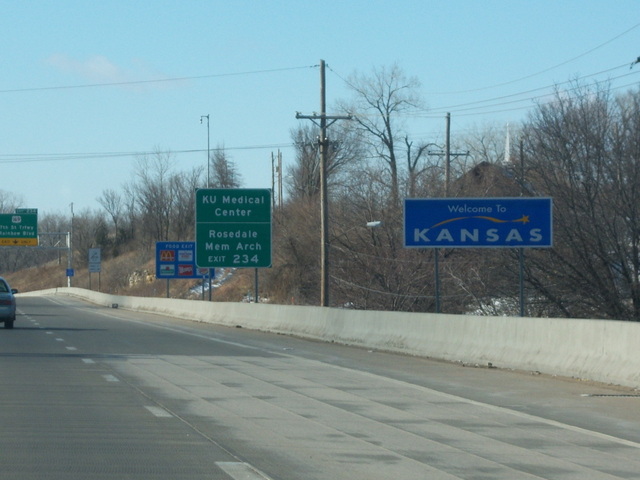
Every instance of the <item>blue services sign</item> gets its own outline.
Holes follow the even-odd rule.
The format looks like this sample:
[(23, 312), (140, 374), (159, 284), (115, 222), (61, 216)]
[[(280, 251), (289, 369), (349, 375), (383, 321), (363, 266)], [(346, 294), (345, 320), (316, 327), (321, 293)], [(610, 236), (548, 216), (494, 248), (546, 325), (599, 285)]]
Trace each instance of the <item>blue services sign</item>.
[(404, 208), (404, 246), (411, 248), (493, 248), (552, 247), (552, 198), (517, 198), (453, 198), (431, 199), (405, 199)]
[(195, 242), (156, 242), (156, 278), (161, 279), (188, 279), (208, 277), (209, 268), (197, 268), (195, 261)]

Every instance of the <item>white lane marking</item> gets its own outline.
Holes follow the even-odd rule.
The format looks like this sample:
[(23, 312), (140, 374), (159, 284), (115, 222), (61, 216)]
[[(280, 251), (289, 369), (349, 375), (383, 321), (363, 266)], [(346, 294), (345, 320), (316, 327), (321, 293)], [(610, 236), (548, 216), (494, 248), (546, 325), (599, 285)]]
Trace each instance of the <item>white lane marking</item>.
[[(272, 351), (260, 347), (256, 347), (244, 344), (213, 337), (209, 335), (201, 334), (167, 325), (162, 325), (115, 316), (108, 312), (104, 312), (99, 310), (94, 310), (92, 313), (106, 317), (114, 320), (137, 324), (149, 327), (166, 330), (198, 338), (201, 338), (209, 341), (238, 347), (249, 350), (264, 351), (270, 353)], [(47, 299), (53, 303), (78, 310), (83, 310), (83, 308), (79, 306), (69, 304), (51, 296), (47, 296)], [(148, 312), (131, 310), (132, 313), (150, 313)]]
[[(524, 413), (516, 410), (470, 399), (399, 380), (383, 376), (382, 378), (390, 382), (428, 392), (441, 397), (470, 404), (522, 418), (550, 425), (558, 428), (576, 432), (634, 448), (640, 449), (640, 443), (623, 439), (599, 432), (563, 423), (542, 417)], [(170, 331), (182, 334), (205, 339), (214, 342), (231, 345), (247, 349), (272, 353), (270, 349), (251, 346), (224, 340), (165, 325), (160, 325), (147, 322), (117, 317), (105, 312), (95, 311), (94, 313), (113, 319)], [(376, 374), (325, 363), (307, 359), (310, 363), (316, 363), (333, 368), (357, 373), (375, 378), (381, 378)], [(80, 306), (70, 305), (57, 299), (49, 297), (47, 299), (55, 303), (76, 309), (81, 310)], [(286, 353), (278, 353), (281, 355), (295, 357)]]
[[(143, 321), (140, 321), (113, 316), (107, 313), (97, 311), (96, 314), (105, 316), (109, 318), (121, 321), (169, 331), (207, 340), (213, 342), (234, 346), (250, 350), (262, 351), (272, 353), (267, 349), (248, 345), (231, 341), (224, 340), (206, 335), (161, 324), (155, 324)], [(146, 312), (141, 312), (131, 311), (134, 313), (144, 313)]]
[(51, 335), (54, 333), (51, 331), (46, 331), (45, 333), (49, 335)]
[(241, 462), (216, 462), (216, 465), (235, 480), (268, 480), (269, 478), (248, 464)]
[(173, 417), (173, 415), (167, 411), (159, 407), (153, 406), (145, 406), (145, 408), (155, 416), (157, 417), (164, 418), (169, 418)]
[(119, 382), (119, 379), (113, 375), (109, 374), (105, 374), (107, 375), (102, 375), (104, 379), (108, 382)]
[(64, 348), (68, 349), (67, 350), (71, 351), (75, 351), (78, 349), (75, 347), (68, 346)]
[(55, 340), (60, 342), (64, 342), (64, 339), (60, 338), (56, 338)]
[(86, 358), (83, 358), (82, 361), (86, 364), (94, 364), (95, 362), (94, 360)]

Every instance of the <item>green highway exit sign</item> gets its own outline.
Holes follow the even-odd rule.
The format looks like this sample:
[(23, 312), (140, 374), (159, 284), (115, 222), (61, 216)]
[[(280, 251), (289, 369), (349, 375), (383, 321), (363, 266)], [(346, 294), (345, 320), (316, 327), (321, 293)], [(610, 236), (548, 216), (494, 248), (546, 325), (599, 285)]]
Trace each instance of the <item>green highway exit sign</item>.
[(247, 268), (270, 267), (272, 262), (271, 189), (197, 189), (196, 194), (196, 266), (203, 268), (222, 268), (226, 267)]
[(0, 214), (0, 246), (38, 246), (37, 221), (37, 214), (31, 213), (12, 213), (7, 214)]

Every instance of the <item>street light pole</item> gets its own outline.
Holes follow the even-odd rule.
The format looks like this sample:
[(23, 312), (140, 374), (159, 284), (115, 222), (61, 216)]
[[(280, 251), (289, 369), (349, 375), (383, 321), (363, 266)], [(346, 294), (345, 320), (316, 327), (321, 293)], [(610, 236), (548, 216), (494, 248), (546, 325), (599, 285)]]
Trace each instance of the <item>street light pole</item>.
[(207, 122), (207, 178), (206, 185), (208, 189), (210, 186), (210, 115), (208, 114), (206, 115), (202, 115), (200, 119), (201, 124), (203, 123), (203, 119), (206, 118)]
[[(210, 115), (209, 114), (205, 115), (201, 115), (200, 121), (202, 124), (205, 117), (207, 121), (207, 176), (206, 187), (210, 189)], [(216, 270), (212, 268), (208, 268), (208, 291), (208, 300), (211, 301), (212, 299), (212, 277), (215, 271)], [(204, 294), (203, 299), (204, 301)]]

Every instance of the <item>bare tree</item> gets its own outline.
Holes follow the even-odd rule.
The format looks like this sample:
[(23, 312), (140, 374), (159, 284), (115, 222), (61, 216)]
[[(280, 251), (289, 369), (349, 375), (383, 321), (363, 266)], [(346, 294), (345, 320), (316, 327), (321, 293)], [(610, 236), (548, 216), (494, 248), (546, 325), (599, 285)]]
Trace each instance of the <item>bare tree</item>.
[(230, 156), (227, 153), (223, 146), (220, 146), (213, 151), (210, 160), (211, 179), (209, 179), (212, 188), (237, 188), (241, 186), (242, 182), (242, 178)]
[(169, 240), (171, 213), (174, 207), (175, 198), (172, 194), (171, 166), (172, 158), (171, 153), (158, 150), (153, 156), (146, 156), (138, 158), (136, 168), (136, 177), (135, 192), (140, 215), (140, 219), (144, 229), (143, 235), (149, 243)]
[[(484, 125), (473, 127), (464, 135), (459, 138), (458, 143), (462, 146), (461, 150), (468, 151), (470, 156), (462, 158), (470, 161), (474, 164), (478, 164), (482, 162), (495, 163), (508, 163), (506, 148), (507, 140), (507, 135), (510, 134), (514, 139), (518, 136), (515, 128), (493, 124), (484, 124)], [(469, 170), (463, 163), (462, 170), (464, 171)], [(513, 158), (515, 151), (515, 145), (511, 154)], [(514, 131), (507, 131), (507, 128)]]
[(171, 223), (170, 234), (172, 239), (179, 240), (192, 240), (195, 236), (195, 193), (200, 184), (202, 175), (202, 168), (195, 168), (191, 171), (174, 174), (171, 180), (171, 190), (173, 197), (173, 209), (171, 213)]
[(20, 207), (24, 203), (24, 199), (21, 195), (6, 191), (0, 189), (0, 212), (7, 213), (12, 213), (16, 207)]
[(407, 171), (408, 180), (407, 181), (407, 194), (409, 198), (414, 198), (417, 194), (419, 178), (433, 166), (427, 161), (420, 162), (424, 159), (428, 159), (428, 149), (436, 144), (428, 143), (422, 143), (413, 150), (413, 142), (409, 140), (409, 137), (405, 135), (404, 140), (406, 149)]
[(286, 187), (289, 198), (293, 200), (315, 197), (320, 193), (320, 162), (318, 144), (319, 129), (306, 125), (291, 131), (291, 135), (295, 146), (295, 161), (293, 165), (288, 168)]
[(539, 107), (531, 116), (525, 128), (526, 154), (529, 179), (535, 186), (538, 194), (552, 196), (554, 203), (554, 249), (529, 255), (529, 279), (539, 293), (552, 303), (559, 315), (640, 320), (640, 107), (640, 92), (636, 91), (612, 100), (608, 87), (576, 85), (571, 92), (557, 91), (554, 102)]
[(343, 195), (339, 196), (332, 207), (333, 217), (331, 240), (332, 263), (331, 276), (335, 300), (338, 304), (355, 308), (408, 311), (427, 311), (433, 308), (432, 282), (433, 273), (431, 253), (405, 249), (403, 244), (401, 220), (387, 200), (387, 192), (379, 178), (385, 171), (372, 165), (354, 175), (349, 189), (345, 189)]
[(372, 157), (382, 160), (388, 169), (391, 204), (400, 209), (400, 164), (399, 145), (404, 138), (405, 144), (410, 145), (402, 128), (402, 116), (422, 108), (423, 102), (418, 92), (420, 84), (416, 78), (408, 78), (396, 64), (388, 68), (374, 69), (370, 76), (355, 74), (351, 76), (348, 83), (355, 96), (352, 103), (342, 103), (342, 109), (355, 115), (355, 120), (362, 133), (362, 137), (369, 149)]
[(85, 266), (88, 264), (88, 249), (98, 247), (104, 247), (107, 242), (107, 233), (108, 229), (103, 214), (99, 212), (92, 212), (88, 208), (74, 215), (73, 220), (73, 240), (74, 260), (76, 265)]
[[(320, 175), (319, 128), (309, 125), (305, 125), (290, 131), (295, 147), (295, 162), (288, 170), (287, 193), (291, 199), (302, 198), (309, 198), (320, 194)], [(364, 155), (361, 139), (357, 130), (351, 127), (348, 122), (332, 125), (327, 160), (327, 185), (330, 194), (342, 187), (348, 180), (348, 175), (362, 165)]]
[(269, 290), (268, 294), (275, 302), (303, 304), (316, 303), (320, 291), (319, 254), (320, 239), (317, 233), (317, 227), (319, 220), (319, 209), (315, 198), (299, 198), (295, 201), (288, 201), (274, 218), (274, 224), (273, 267), (265, 272), (266, 282)]
[(137, 196), (135, 183), (130, 182), (123, 185), (123, 208), (124, 212), (123, 217), (123, 224), (121, 229), (121, 233), (123, 242), (133, 241), (136, 237), (136, 226), (138, 222)]
[(114, 255), (117, 255), (118, 251), (118, 246), (120, 238), (119, 231), (119, 226), (124, 210), (124, 202), (122, 196), (111, 188), (103, 192), (102, 196), (98, 198), (98, 201), (109, 215), (113, 223), (114, 229), (113, 237), (114, 249)]

